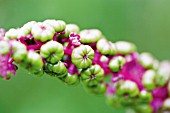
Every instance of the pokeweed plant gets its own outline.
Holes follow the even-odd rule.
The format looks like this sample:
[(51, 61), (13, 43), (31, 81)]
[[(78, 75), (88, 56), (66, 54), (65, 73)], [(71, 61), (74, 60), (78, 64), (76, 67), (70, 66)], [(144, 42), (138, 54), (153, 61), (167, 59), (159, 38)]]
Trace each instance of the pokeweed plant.
[[(55, 20), (49, 19), (42, 22), (30, 21), (18, 29), (11, 28), (6, 33), (4, 29), (0, 29), (0, 77), (4, 79), (9, 80), (16, 72), (19, 66), (24, 68), (33, 75), (38, 76), (42, 76), (45, 74), (56, 77), (68, 85), (77, 85), (81, 83), (85, 90), (90, 93), (97, 95), (105, 95), (108, 104), (118, 109), (125, 108), (129, 110), (130, 108), (130, 113), (164, 113), (170, 111), (170, 61), (159, 61), (149, 53), (145, 52), (139, 54), (136, 50), (136, 46), (132, 43), (124, 41), (112, 42), (107, 40), (99, 29), (92, 29), (80, 30), (78, 26), (74, 24), (67, 24), (61, 20)], [(110, 82), (104, 79), (110, 76)]]

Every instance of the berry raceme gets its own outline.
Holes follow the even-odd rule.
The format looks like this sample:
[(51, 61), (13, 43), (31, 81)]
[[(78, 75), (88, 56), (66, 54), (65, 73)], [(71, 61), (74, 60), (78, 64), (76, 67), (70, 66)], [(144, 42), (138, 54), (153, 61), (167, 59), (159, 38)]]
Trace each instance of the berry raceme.
[[(68, 85), (77, 85), (81, 83), (85, 90), (90, 93), (97, 95), (106, 95), (107, 101), (112, 107), (121, 108), (133, 109), (133, 112), (140, 113), (153, 113), (170, 111), (170, 61), (164, 61), (160, 62), (149, 53), (145, 52), (140, 54), (136, 52), (136, 47), (134, 44), (125, 41), (111, 42), (106, 39), (100, 30), (96, 29), (89, 29), (81, 30), (76, 24), (67, 24), (61, 20), (48, 19), (43, 22), (30, 21), (21, 27), (16, 29), (12, 28), (7, 31), (6, 33), (4, 29), (0, 29), (0, 76), (8, 81), (12, 76), (16, 74), (17, 66), (20, 66), (26, 69), (31, 74), (38, 76), (49, 75), (57, 78)], [(110, 82), (104, 79), (111, 76)]]

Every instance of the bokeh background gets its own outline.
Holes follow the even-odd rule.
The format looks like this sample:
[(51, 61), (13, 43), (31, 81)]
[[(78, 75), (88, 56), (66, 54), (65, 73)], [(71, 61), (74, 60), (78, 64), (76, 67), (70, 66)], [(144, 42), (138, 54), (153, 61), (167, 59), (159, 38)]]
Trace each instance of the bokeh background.
[[(113, 42), (119, 40), (125, 40), (133, 42), (137, 45), (139, 53), (146, 51), (150, 52), (160, 60), (166, 59), (170, 59), (170, 0), (0, 0), (0, 26), (7, 30), (12, 27), (16, 28), (21, 26), (25, 23), (31, 20), (42, 21), (49, 18), (56, 19), (60, 19), (64, 20), (68, 23), (74, 23), (80, 26), (81, 29), (90, 28), (96, 28), (100, 29), (107, 38)], [(0, 113), (124, 113), (124, 110), (117, 110), (108, 106), (105, 102), (105, 98), (87, 94), (81, 86), (74, 87), (70, 87), (65, 85), (55, 78), (53, 78), (46, 76), (39, 78), (27, 74), (27, 72), (21, 69), (20, 69), (15, 77), (14, 77), (9, 81), (0, 80)]]

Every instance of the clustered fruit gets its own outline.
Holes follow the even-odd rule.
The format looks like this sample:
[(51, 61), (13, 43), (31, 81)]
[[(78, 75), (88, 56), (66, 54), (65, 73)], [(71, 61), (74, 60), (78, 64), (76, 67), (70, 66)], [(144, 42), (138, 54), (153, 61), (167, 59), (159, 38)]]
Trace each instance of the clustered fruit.
[(32, 21), (17, 29), (11, 28), (6, 33), (4, 29), (0, 29), (0, 76), (4, 79), (9, 80), (12, 76), (16, 74), (18, 67), (25, 68), (31, 74), (37, 76), (49, 75), (53, 77), (56, 77), (68, 85), (77, 85), (81, 83), (85, 90), (90, 93), (97, 95), (105, 95), (109, 104), (114, 107), (119, 108), (125, 108), (130, 109), (130, 113), (162, 113), (170, 111), (170, 61), (164, 61), (160, 62), (149, 53), (145, 52), (140, 54), (136, 52), (136, 46), (132, 43), (124, 41), (112, 42), (107, 40), (100, 30), (96, 29), (90, 29), (80, 30), (78, 26), (74, 24), (67, 24), (61, 20), (55, 20), (49, 19), (41, 22)]

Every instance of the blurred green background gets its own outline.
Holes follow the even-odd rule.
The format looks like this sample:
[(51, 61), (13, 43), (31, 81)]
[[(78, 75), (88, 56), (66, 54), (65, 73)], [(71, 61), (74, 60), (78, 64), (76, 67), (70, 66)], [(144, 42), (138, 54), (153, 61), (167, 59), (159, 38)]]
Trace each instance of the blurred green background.
[[(99, 28), (108, 39), (113, 41), (121, 40), (125, 40), (133, 42), (137, 45), (139, 53), (140, 52), (146, 51), (150, 52), (159, 59), (161, 60), (170, 58), (170, 0), (0, 0), (0, 27), (4, 27), (6, 30), (12, 27), (16, 28), (21, 26), (28, 21), (32, 20), (41, 21), (49, 18), (60, 19), (64, 20), (68, 23), (74, 23), (79, 25), (81, 29), (90, 28)], [(87, 94), (82, 88), (81, 86), (73, 87), (69, 87), (65, 85), (55, 78), (53, 78), (46, 76), (39, 78), (32, 76), (27, 74), (27, 72), (20, 69), (15, 77), (14, 77), (9, 81), (0, 80), (0, 113), (124, 113), (124, 110), (117, 110), (106, 105), (104, 97), (96, 97), (96, 96)]]

